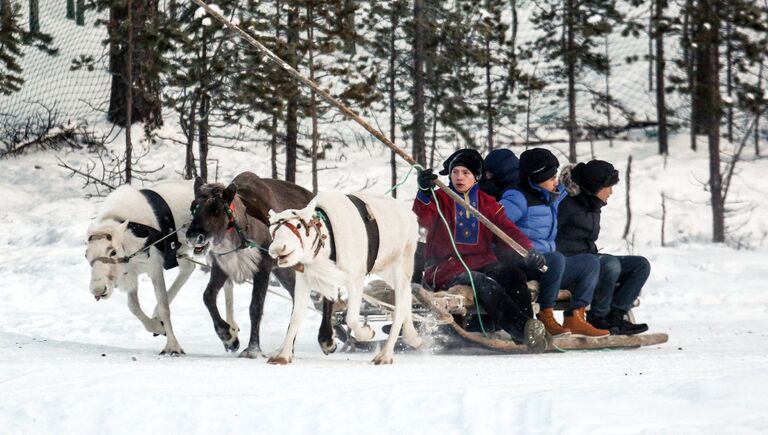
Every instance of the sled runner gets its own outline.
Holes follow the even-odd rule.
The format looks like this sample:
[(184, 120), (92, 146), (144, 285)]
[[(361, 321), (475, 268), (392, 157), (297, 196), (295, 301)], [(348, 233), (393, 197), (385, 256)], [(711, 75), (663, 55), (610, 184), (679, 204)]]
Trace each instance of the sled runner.
[[(465, 286), (456, 286), (444, 291), (433, 292), (418, 285), (413, 285), (413, 315), (421, 334), (430, 339), (430, 351), (437, 353), (449, 353), (476, 350), (486, 350), (499, 353), (520, 354), (530, 353), (525, 344), (518, 344), (508, 338), (506, 333), (493, 331), (489, 320), (486, 320), (486, 336), (478, 329), (478, 313), (472, 299), (472, 289)], [(636, 335), (612, 335), (598, 338), (574, 336), (550, 338), (546, 352), (581, 350), (614, 349), (630, 349), (660, 344), (668, 342), (668, 335), (664, 333), (645, 333)], [(382, 281), (372, 281), (366, 286), (364, 304), (361, 314), (363, 321), (371, 323), (387, 323), (392, 296), (391, 291)], [(377, 340), (365, 342), (355, 340), (344, 326), (344, 308), (342, 304), (336, 306), (334, 328), (339, 339), (345, 343), (343, 351), (366, 351), (375, 349), (381, 342)], [(562, 309), (567, 305), (570, 293), (561, 289), (556, 307)], [(396, 348), (401, 351), (410, 349), (399, 341)], [(532, 290), (532, 299), (535, 300), (536, 292), (535, 286)], [(389, 332), (385, 324), (382, 329), (384, 333)], [(534, 312), (538, 307), (534, 302)], [(484, 316), (482, 309), (479, 315)]]

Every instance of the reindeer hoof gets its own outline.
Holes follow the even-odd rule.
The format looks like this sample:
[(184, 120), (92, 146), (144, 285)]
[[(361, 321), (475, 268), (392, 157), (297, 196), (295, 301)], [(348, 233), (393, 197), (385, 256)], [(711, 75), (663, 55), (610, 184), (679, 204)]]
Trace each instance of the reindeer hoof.
[(291, 363), (290, 359), (284, 357), (276, 356), (268, 359), (267, 363), (274, 365), (286, 365)]
[(240, 353), (239, 357), (242, 358), (256, 359), (260, 357), (264, 356), (260, 349), (255, 349), (247, 348)]
[(169, 349), (167, 348), (162, 351), (161, 351), (160, 355), (168, 355), (172, 357), (177, 357), (181, 355), (185, 355), (185, 353), (182, 348), (174, 349)]
[(328, 355), (335, 352), (337, 348), (337, 345), (334, 339), (329, 340), (331, 341), (319, 342), (322, 352), (326, 355)]
[(239, 348), (239, 339), (235, 336), (233, 340), (223, 342), (224, 347), (226, 352), (236, 352)]
[(378, 355), (372, 360), (373, 364), (378, 365), (392, 364), (393, 362), (393, 357), (390, 355), (380, 355), (382, 354)]

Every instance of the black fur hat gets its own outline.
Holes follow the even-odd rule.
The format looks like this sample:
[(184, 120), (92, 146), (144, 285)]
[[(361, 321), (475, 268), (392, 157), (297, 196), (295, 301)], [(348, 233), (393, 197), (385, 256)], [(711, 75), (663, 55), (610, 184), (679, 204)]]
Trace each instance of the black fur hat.
[(438, 173), (441, 175), (449, 175), (452, 170), (455, 166), (463, 166), (470, 170), (475, 176), (478, 181), (482, 178), (483, 170), (483, 158), (477, 150), (467, 148), (456, 151), (450, 156), (446, 160), (443, 164), (443, 169)]
[(608, 162), (600, 160), (593, 160), (586, 163), (580, 163), (575, 166), (572, 171), (572, 177), (578, 184), (582, 190), (594, 195), (602, 188), (616, 185), (619, 181), (619, 174), (612, 164)]

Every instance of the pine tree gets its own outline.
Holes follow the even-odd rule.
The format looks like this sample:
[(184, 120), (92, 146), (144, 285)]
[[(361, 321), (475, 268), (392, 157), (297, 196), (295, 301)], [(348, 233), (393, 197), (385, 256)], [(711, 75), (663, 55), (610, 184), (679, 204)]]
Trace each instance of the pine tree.
[[(169, 46), (162, 37), (165, 32), (165, 19), (159, 11), (159, 0), (131, 1), (131, 23), (127, 22), (128, 13), (126, 0), (94, 0), (82, 7), (78, 3), (77, 16), (81, 16), (83, 8), (91, 8), (100, 13), (108, 9), (109, 18), (96, 20), (96, 26), (106, 26), (108, 36), (104, 43), (109, 46), (109, 70), (112, 76), (110, 102), (107, 114), (108, 120), (120, 126), (126, 126), (126, 101), (129, 85), (132, 90), (132, 109), (131, 118), (132, 122), (142, 122), (148, 130), (162, 126), (162, 118), (160, 74), (166, 66), (164, 59)], [(133, 66), (131, 73), (132, 83), (127, 83), (126, 61), (127, 57), (127, 31), (131, 31)]]
[[(379, 93), (386, 95), (386, 103), (389, 113), (389, 138), (393, 143), (397, 143), (397, 117), (398, 111), (407, 111), (405, 100), (401, 95), (404, 91), (403, 81), (407, 74), (405, 64), (408, 58), (408, 53), (398, 47), (407, 44), (405, 30), (409, 13), (408, 2), (404, 0), (396, 0), (389, 2), (374, 2), (368, 12), (363, 14), (361, 21), (364, 33), (370, 37), (363, 42), (373, 55), (372, 66), (379, 73), (374, 79)], [(398, 179), (397, 175), (396, 154), (392, 150), (390, 157), (391, 187), (396, 186)], [(397, 189), (392, 189), (392, 196), (397, 198)]]
[(23, 70), (18, 61), (23, 56), (21, 39), (23, 31), (19, 26), (19, 21), (21, 17), (20, 9), (20, 5), (11, 3), (10, 0), (0, 0), (0, 67), (0, 92), (4, 95), (9, 95), (20, 90), (24, 82), (22, 75)]
[(48, 34), (40, 31), (39, 24), (35, 26), (30, 25), (30, 30), (26, 31), (20, 26), (21, 14), (21, 4), (8, 0), (0, 0), (0, 95), (10, 95), (20, 90), (25, 81), (23, 77), (23, 69), (19, 61), (24, 54), (22, 48), (26, 46), (35, 48), (51, 56), (57, 55), (59, 50), (52, 46), (53, 38)]
[(532, 23), (545, 34), (533, 43), (532, 49), (537, 50), (544, 55), (546, 59), (553, 63), (549, 76), (551, 80), (558, 82), (564, 79), (566, 83), (566, 93), (568, 104), (568, 115), (566, 123), (569, 137), (569, 160), (574, 163), (577, 157), (576, 153), (577, 123), (576, 119), (577, 99), (576, 80), (586, 68), (604, 74), (609, 67), (609, 60), (600, 49), (604, 36), (611, 33), (615, 25), (622, 17), (612, 0), (541, 0), (531, 18)]

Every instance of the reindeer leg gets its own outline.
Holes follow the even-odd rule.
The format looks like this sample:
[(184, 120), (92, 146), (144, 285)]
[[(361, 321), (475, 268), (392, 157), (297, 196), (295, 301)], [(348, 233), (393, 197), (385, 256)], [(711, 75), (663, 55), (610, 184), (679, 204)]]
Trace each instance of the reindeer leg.
[(281, 347), (277, 354), (267, 360), (271, 364), (288, 364), (292, 362), (294, 350), (295, 339), (306, 312), (306, 308), (310, 301), (310, 288), (302, 272), (296, 275), (296, 283), (294, 295), (293, 308), (289, 325), (287, 332)]
[(152, 267), (150, 274), (151, 280), (153, 284), (157, 301), (158, 314), (164, 328), (166, 337), (166, 345), (160, 355), (166, 355), (177, 356), (184, 353), (174, 334), (170, 317), (170, 313), (168, 295), (165, 285), (162, 266), (157, 264)]
[[(168, 298), (169, 306), (175, 298), (181, 288), (188, 280), (195, 268), (194, 264), (182, 258), (179, 261), (179, 272), (168, 291)], [(153, 311), (153, 315), (152, 319), (158, 321), (158, 307), (156, 305)]]
[(154, 334), (155, 336), (165, 334), (165, 329), (159, 319), (155, 318), (150, 319), (142, 310), (138, 297), (138, 278), (135, 274), (126, 280), (128, 283), (126, 291), (127, 291), (127, 305), (130, 311), (142, 324), (146, 330)]
[[(323, 298), (323, 317), (318, 332), (318, 342), (323, 353), (327, 355), (334, 352), (337, 347), (335, 339), (335, 333), (333, 329), (333, 301)], [(296, 276), (296, 272), (288, 268), (276, 268), (271, 271), (293, 298)]]
[(363, 287), (364, 276), (349, 276), (346, 285), (349, 293), (346, 318), (347, 324), (354, 334), (357, 341), (371, 341), (375, 334), (372, 328), (368, 325), (360, 325), (359, 315), (362, 301)]
[(234, 318), (234, 309), (233, 288), (233, 284), (232, 280), (228, 279), (224, 285), (225, 304), (226, 314), (226, 321), (230, 326), (230, 332), (232, 336), (237, 336), (240, 330)]
[(203, 295), (203, 301), (210, 314), (216, 334), (221, 340), (224, 345), (225, 350), (233, 352), (239, 348), (239, 341), (237, 336), (231, 334), (230, 325), (221, 318), (216, 302), (218, 293), (221, 288), (229, 279), (225, 272), (221, 268), (214, 260), (211, 269), (210, 278)]
[(263, 314), (264, 303), (269, 282), (269, 277), (272, 266), (272, 259), (265, 255), (260, 262), (258, 270), (253, 277), (253, 286), (250, 306), (249, 307), (249, 312), (251, 323), (251, 329), (248, 347), (240, 353), (240, 357), (253, 358), (263, 355), (260, 348), (259, 336), (261, 319)]

